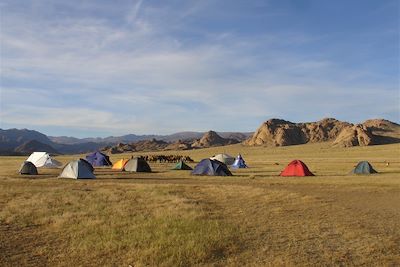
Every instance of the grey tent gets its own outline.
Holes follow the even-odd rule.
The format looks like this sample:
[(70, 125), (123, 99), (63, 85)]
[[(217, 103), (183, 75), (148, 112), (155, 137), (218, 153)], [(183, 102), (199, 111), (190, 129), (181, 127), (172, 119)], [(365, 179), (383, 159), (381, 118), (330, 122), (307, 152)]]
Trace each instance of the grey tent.
[(191, 173), (193, 175), (199, 175), (220, 176), (232, 176), (232, 174), (229, 170), (227, 166), (223, 163), (217, 160), (207, 159), (203, 159), (196, 165), (194, 169)]
[(19, 170), (19, 173), (23, 175), (36, 175), (38, 174), (36, 166), (31, 162), (29, 161), (25, 161), (21, 166)]
[(231, 165), (235, 162), (235, 158), (227, 154), (218, 154), (211, 157), (209, 158), (212, 160), (217, 160), (225, 164), (226, 165)]
[(176, 166), (171, 169), (173, 170), (191, 170), (193, 169), (189, 166), (183, 161), (180, 161), (175, 165)]
[(63, 169), (61, 173), (58, 177), (61, 178), (84, 179), (92, 179), (96, 178), (92, 171), (92, 170), (88, 165), (88, 163), (83, 160), (76, 160), (69, 162)]
[(355, 168), (351, 173), (354, 174), (370, 174), (377, 173), (377, 171), (373, 169), (372, 165), (367, 161), (360, 161)]
[(124, 171), (131, 172), (151, 172), (151, 169), (147, 162), (144, 159), (140, 158), (132, 158), (126, 163), (123, 169)]

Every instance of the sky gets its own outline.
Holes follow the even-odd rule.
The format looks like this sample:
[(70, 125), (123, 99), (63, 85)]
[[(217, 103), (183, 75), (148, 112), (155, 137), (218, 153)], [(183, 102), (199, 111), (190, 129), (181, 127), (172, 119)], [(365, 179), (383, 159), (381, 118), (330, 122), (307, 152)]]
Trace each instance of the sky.
[(197, 0), (114, 0), (43, 0), (39, 1), (11, 0), (0, 0), (0, 128), (25, 128), (37, 130), (49, 135), (63, 135), (79, 137), (137, 134), (168, 134), (181, 131), (254, 131), (262, 122), (271, 118), (280, 118), (296, 122), (316, 121), (328, 117), (359, 123), (371, 118), (385, 118), (396, 122), (400, 122), (399, 55), (399, 38), (400, 0), (351, 0)]

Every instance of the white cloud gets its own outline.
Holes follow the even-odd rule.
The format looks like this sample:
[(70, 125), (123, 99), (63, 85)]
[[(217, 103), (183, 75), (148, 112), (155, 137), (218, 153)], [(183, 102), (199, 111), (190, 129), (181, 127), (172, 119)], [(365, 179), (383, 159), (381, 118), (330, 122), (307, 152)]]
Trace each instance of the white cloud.
[[(102, 17), (89, 16), (73, 17), (66, 16), (50, 17), (13, 13), (4, 13), (3, 21), (7, 27), (1, 27), (0, 33), (2, 52), (1, 66), (3, 83), (2, 88), (1, 110), (3, 121), (9, 124), (22, 124), (28, 121), (32, 127), (49, 125), (54, 126), (87, 127), (95, 129), (108, 129), (121, 134), (129, 132), (148, 133), (158, 133), (182, 130), (204, 130), (216, 125), (224, 129), (242, 130), (236, 125), (231, 128), (228, 124), (238, 118), (249, 118), (243, 124), (247, 131), (258, 126), (260, 117), (275, 116), (301, 118), (303, 113), (309, 117), (330, 112), (344, 117), (355, 106), (354, 99), (366, 102), (378, 101), (382, 103), (393, 98), (391, 89), (383, 97), (378, 90), (365, 83), (368, 93), (363, 89), (364, 84), (348, 85), (349, 81), (371, 75), (368, 71), (340, 69), (335, 63), (320, 55), (315, 56), (305, 55), (283, 47), (308, 44), (325, 37), (294, 33), (280, 33), (251, 36), (238, 36), (233, 30), (216, 33), (199, 32), (200, 40), (196, 41), (185, 39), (174, 31), (185, 29), (185, 22), (200, 12), (204, 12), (205, 4), (188, 4), (181, 10), (176, 11), (171, 8), (157, 8), (140, 0), (131, 3), (121, 14), (110, 6), (111, 12), (122, 16), (122, 21), (111, 21)], [(97, 8), (83, 3), (82, 10)], [(372, 108), (358, 107), (355, 113)], [(379, 114), (379, 109), (376, 105), (371, 112)], [(363, 116), (349, 114), (350, 119)], [(181, 119), (175, 122), (172, 118), (178, 115)], [(67, 118), (60, 123), (59, 117)], [(393, 105), (387, 109), (394, 110)]]

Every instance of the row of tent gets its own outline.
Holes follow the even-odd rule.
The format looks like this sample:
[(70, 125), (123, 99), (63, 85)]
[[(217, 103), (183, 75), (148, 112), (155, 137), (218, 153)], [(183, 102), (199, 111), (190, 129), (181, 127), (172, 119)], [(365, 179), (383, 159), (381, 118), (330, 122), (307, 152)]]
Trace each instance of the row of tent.
[[(93, 153), (86, 156), (86, 160), (90, 163), (95, 167), (108, 166), (112, 166), (112, 169), (120, 169), (122, 170), (128, 159), (122, 159), (118, 161), (114, 164), (112, 164), (108, 156), (98, 151)], [(216, 160), (230, 166), (232, 168), (248, 168), (243, 158), (240, 154), (235, 158), (229, 155), (225, 154), (219, 154), (209, 158), (212, 160)], [(180, 163), (172, 169), (180, 169), (184, 168), (184, 169), (188, 170), (189, 166), (185, 165), (187, 166), (182, 167), (182, 162), (178, 162)]]
[[(240, 154), (235, 158), (225, 154), (219, 154), (210, 158), (201, 160), (193, 169), (184, 162), (180, 161), (171, 169), (176, 170), (192, 170), (191, 174), (196, 175), (225, 176), (231, 176), (232, 174), (227, 166), (229, 165), (233, 168), (248, 168), (243, 158)], [(82, 159), (71, 161), (64, 167), (59, 177), (62, 178), (95, 178), (93, 166), (111, 166), (112, 164), (108, 156), (100, 152), (96, 152), (86, 156), (86, 159)], [(29, 174), (34, 175), (38, 174), (37, 167), (61, 167), (62, 163), (54, 159), (46, 152), (34, 152), (29, 157), (20, 167), (19, 174)], [(145, 160), (141, 158), (133, 158), (129, 159), (122, 159), (116, 162), (112, 167), (112, 169), (130, 172), (151, 172), (151, 168)], [(280, 176), (315, 176), (302, 161), (298, 160), (293, 160), (280, 174)], [(355, 174), (364, 174), (377, 173), (368, 161), (361, 161), (352, 172)]]
[[(95, 178), (94, 172), (94, 168), (91, 163), (84, 159), (77, 159), (79, 160), (74, 160), (68, 163), (62, 170), (58, 178), (72, 178), (76, 179), (85, 178), (92, 179), (90, 178)], [(133, 158), (128, 160), (127, 160), (123, 166), (123, 170), (129, 172), (151, 172), (151, 168), (146, 161), (140, 158)], [(38, 174), (37, 168), (34, 163), (29, 161), (25, 161), (21, 166), (19, 170), (20, 174), (34, 175)]]
[[(58, 168), (62, 166), (62, 163), (54, 159), (46, 152), (33, 152), (28, 158), (26, 161), (33, 163), (37, 168), (42, 168), (40, 167), (49, 168)], [(108, 156), (98, 151), (97, 152), (96, 152), (86, 155), (86, 161), (92, 165), (93, 167), (108, 166), (112, 165), (112, 164)]]

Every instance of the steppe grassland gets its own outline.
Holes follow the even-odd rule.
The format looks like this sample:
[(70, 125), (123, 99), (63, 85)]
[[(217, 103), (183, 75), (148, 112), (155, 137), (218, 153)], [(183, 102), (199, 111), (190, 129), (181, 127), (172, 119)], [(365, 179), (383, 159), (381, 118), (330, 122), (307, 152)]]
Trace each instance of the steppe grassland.
[[(234, 177), (193, 177), (186, 171), (169, 171), (173, 164), (151, 163), (153, 174), (125, 173), (103, 168), (96, 168), (97, 180), (79, 180), (55, 179), (60, 170), (38, 170), (42, 174), (32, 179), (19, 176), (16, 172), (24, 157), (0, 157), (0, 261), (6, 265), (129, 265), (142, 266), (233, 265), (324, 265), (328, 264), (358, 265), (362, 264), (389, 265), (400, 263), (400, 144), (347, 148), (332, 148), (329, 143), (276, 148), (250, 147), (239, 145), (188, 151), (175, 151), (111, 155), (112, 161), (133, 155), (156, 154), (174, 154), (189, 155), (196, 161), (219, 153), (242, 154), (250, 168), (234, 171)], [(317, 176), (300, 178), (282, 178), (276, 175), (293, 159), (302, 159)], [(380, 173), (376, 175), (362, 176), (347, 175), (359, 160), (368, 160)], [(56, 157), (64, 163), (83, 155)]]

